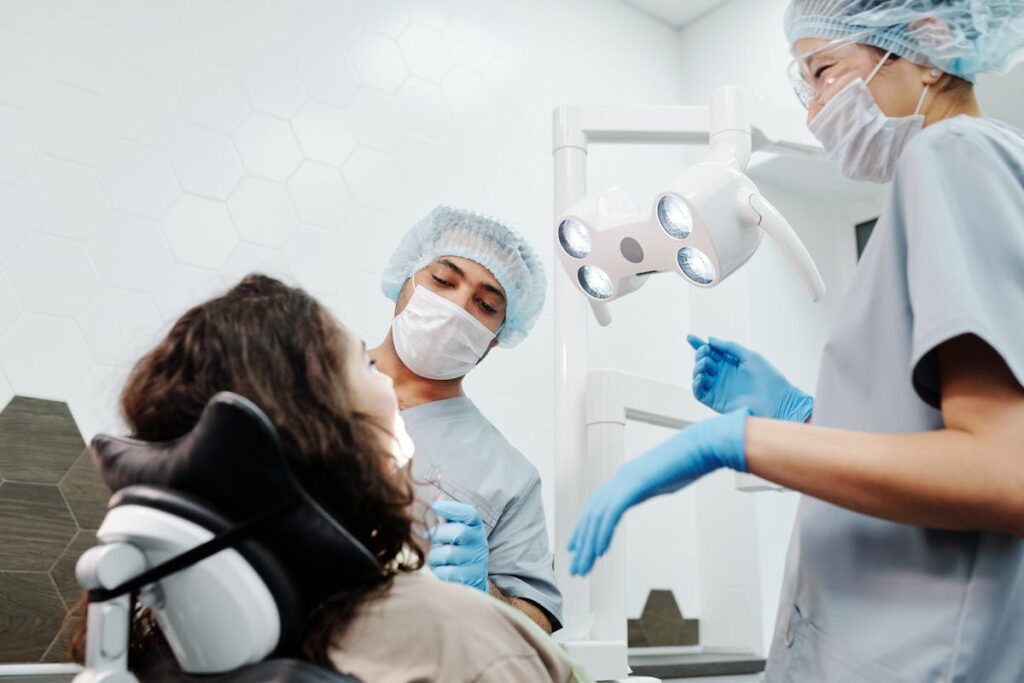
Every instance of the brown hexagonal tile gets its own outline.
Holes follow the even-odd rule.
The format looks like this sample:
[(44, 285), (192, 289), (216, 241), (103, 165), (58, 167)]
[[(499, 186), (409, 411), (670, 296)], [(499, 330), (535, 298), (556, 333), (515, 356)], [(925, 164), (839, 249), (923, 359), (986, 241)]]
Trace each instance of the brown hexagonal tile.
[(97, 529), (106, 513), (106, 505), (111, 493), (101, 478), (91, 458), (87, 447), (82, 452), (61, 481), (60, 486), (80, 528), (85, 529)]
[(64, 607), (48, 575), (42, 572), (0, 572), (0, 613), (3, 617), (4, 634), (0, 641), (0, 663), (38, 662), (49, 649), (60, 629), (65, 612)]
[(7, 480), (44, 483), (56, 483), (63, 477), (82, 450), (84, 443), (66, 404), (60, 402), (16, 396), (0, 413), (0, 477)]
[(57, 588), (66, 605), (70, 609), (77, 601), (83, 592), (75, 576), (75, 570), (78, 559), (88, 548), (98, 544), (94, 530), (79, 531), (54, 565), (50, 573)]
[(78, 529), (57, 486), (4, 481), (0, 485), (0, 570), (35, 571), (47, 572), (61, 555)]
[(71, 639), (78, 630), (84, 618), (76, 616), (71, 616), (66, 618), (61, 629), (41, 659), (42, 663), (67, 663), (71, 661), (70, 654), (70, 647)]

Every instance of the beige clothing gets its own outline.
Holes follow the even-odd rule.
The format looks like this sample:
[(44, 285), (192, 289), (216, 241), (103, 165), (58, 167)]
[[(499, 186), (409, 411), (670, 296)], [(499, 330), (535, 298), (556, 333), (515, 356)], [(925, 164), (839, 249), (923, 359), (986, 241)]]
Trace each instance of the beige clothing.
[(479, 591), (465, 586), (443, 582), (422, 574), (405, 574), (397, 576), (388, 592), (361, 605), (347, 628), (328, 653), (336, 669), (369, 683), (425, 683), (440, 681), (446, 683), (566, 683), (585, 680), (565, 654), (538, 626), (514, 609)]

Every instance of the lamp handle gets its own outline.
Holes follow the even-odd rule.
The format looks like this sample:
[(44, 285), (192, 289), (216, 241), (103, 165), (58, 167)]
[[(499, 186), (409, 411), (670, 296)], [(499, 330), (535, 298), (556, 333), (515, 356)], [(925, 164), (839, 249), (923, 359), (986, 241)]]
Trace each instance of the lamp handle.
[(612, 321), (611, 314), (607, 303), (590, 299), (589, 302), (593, 313), (600, 326), (607, 327)]
[(792, 227), (779, 211), (760, 194), (755, 192), (749, 196), (749, 205), (759, 216), (758, 224), (781, 248), (796, 270), (815, 303), (825, 294), (825, 284), (817, 267), (810, 254)]

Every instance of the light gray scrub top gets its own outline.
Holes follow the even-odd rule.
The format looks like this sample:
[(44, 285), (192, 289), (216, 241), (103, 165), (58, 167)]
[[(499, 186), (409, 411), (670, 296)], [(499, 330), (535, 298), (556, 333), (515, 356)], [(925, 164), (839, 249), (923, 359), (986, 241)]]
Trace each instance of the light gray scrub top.
[(439, 487), (445, 498), (472, 505), (477, 509), (487, 530), (489, 546), (489, 579), (506, 595), (531, 601), (546, 611), (554, 629), (561, 628), (562, 598), (555, 581), (552, 553), (549, 548), (539, 475), (536, 469), (480, 412), (468, 397), (458, 397), (417, 406), (400, 412), (415, 447), (412, 474), (421, 498), (428, 501), (436, 500)]
[[(1002, 357), (1018, 381), (1024, 385), (1024, 139), (1021, 132), (994, 121), (963, 116), (931, 125), (910, 140), (899, 161), (889, 200), (877, 223), (836, 320), (821, 363), (813, 421), (816, 425), (869, 432), (900, 433), (941, 429), (944, 425), (938, 406), (941, 391), (935, 350), (945, 341), (962, 334), (978, 335)], [(1007, 683), (1024, 681), (1024, 540), (999, 533), (942, 531), (890, 522), (856, 513), (806, 496), (801, 501), (789, 551), (780, 608), (765, 680), (840, 683), (950, 682)]]

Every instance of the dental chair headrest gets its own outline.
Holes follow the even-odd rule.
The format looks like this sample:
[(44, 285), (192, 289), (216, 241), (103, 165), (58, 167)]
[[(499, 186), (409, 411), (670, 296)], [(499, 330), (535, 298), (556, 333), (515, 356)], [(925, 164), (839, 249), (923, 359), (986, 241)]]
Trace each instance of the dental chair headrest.
[[(91, 444), (91, 454), (105, 483), (115, 492), (141, 485), (167, 490), (170, 498), (179, 493), (210, 509), (231, 524), (239, 525), (283, 504), (286, 511), (254, 532), (246, 542), (258, 544), (277, 560), (293, 584), (299, 603), (298, 608), (284, 611), (305, 616), (333, 594), (382, 571), (376, 559), (342, 524), (311, 497), (290, 469), (279, 435), (267, 416), (252, 402), (236, 394), (221, 391), (209, 401), (192, 431), (175, 440), (155, 443), (105, 435), (96, 435)], [(282, 625), (282, 653), (294, 649), (300, 624)], [(114, 496), (111, 508), (123, 503), (123, 497)], [(159, 508), (159, 502), (150, 500), (149, 505)]]

